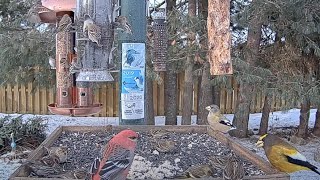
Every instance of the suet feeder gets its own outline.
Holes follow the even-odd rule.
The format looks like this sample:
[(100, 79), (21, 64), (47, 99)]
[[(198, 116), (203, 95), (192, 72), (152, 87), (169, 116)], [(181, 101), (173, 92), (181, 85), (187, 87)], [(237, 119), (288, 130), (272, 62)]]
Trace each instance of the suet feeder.
[(153, 17), (154, 21), (153, 23), (154, 41), (154, 59), (152, 63), (153, 63), (154, 69), (156, 71), (166, 71), (166, 67), (167, 49), (167, 41), (168, 41), (166, 29), (167, 30), (165, 9), (163, 8), (156, 12), (155, 12)]
[[(78, 55), (73, 51), (76, 45), (75, 40), (75, 33), (71, 32), (58, 32), (56, 35), (56, 59), (55, 57), (56, 65), (56, 102), (48, 105), (49, 111), (54, 114), (64, 115), (79, 116), (86, 116), (98, 113), (102, 110), (102, 104), (98, 103), (94, 105), (93, 100), (94, 95), (93, 92), (92, 83), (88, 82), (75, 82), (76, 78), (74, 74), (70, 72), (72, 63), (73, 63), (79, 60)], [(76, 9), (77, 1), (75, 0), (42, 0), (42, 5), (49, 9), (41, 11), (39, 14), (40, 19), (44, 22), (49, 23), (58, 23), (63, 15), (68, 14), (74, 20), (74, 12), (72, 12)], [(85, 58), (80, 60), (85, 61)]]

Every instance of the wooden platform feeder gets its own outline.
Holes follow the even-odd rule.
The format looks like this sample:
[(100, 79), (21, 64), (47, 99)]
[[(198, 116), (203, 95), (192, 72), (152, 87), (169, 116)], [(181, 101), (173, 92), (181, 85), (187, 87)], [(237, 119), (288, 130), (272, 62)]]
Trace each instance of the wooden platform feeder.
[[(58, 127), (40, 146), (29, 155), (28, 160), (35, 160), (40, 158), (44, 155), (45, 151), (45, 147), (51, 147), (57, 139), (61, 136), (62, 132), (72, 132), (76, 133), (100, 132), (113, 131), (113, 130), (117, 131), (129, 128), (138, 132), (147, 132), (151, 129), (165, 129), (172, 132), (181, 133), (194, 133), (203, 134), (205, 133), (212, 136), (219, 141), (226, 145), (238, 155), (247, 160), (264, 171), (266, 175), (256, 176), (247, 176), (243, 179), (249, 179), (254, 180), (258, 179), (279, 180), (290, 180), (289, 175), (284, 173), (279, 172), (271, 167), (269, 163), (262, 158), (239, 144), (232, 139), (220, 133), (213, 131), (207, 126), (113, 126), (66, 126)], [(52, 178), (41, 178), (27, 177), (31, 173), (25, 166), (21, 166), (11, 175), (10, 180), (59, 180)], [(210, 178), (217, 180), (222, 178)]]

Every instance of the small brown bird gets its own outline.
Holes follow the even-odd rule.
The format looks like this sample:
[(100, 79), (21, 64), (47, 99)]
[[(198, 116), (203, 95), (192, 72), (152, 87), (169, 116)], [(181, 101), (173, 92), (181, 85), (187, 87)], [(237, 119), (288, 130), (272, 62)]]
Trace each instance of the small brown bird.
[(59, 22), (57, 28), (57, 32), (70, 32), (72, 27), (73, 27), (72, 25), (72, 21), (71, 17), (67, 14), (64, 14), (60, 21)]
[(63, 163), (67, 162), (67, 154), (68, 148), (63, 146), (58, 146), (60, 147), (50, 147), (49, 150), (49, 156), (56, 157), (59, 159), (59, 163)]
[(243, 179), (243, 178), (245, 175), (245, 173), (242, 161), (237, 157), (236, 158), (235, 154), (232, 154), (231, 156), (226, 163), (225, 168), (223, 170), (223, 179), (226, 180), (238, 180)]
[(211, 156), (213, 157), (209, 157), (209, 162), (212, 166), (213, 168), (218, 169), (222, 169), (220, 170), (224, 169), (229, 158), (229, 156)]
[(59, 164), (60, 162), (60, 160), (58, 156), (54, 155), (49, 155), (42, 157), (40, 160), (40, 162), (47, 166), (53, 167)]
[(48, 166), (39, 161), (39, 162), (32, 161), (28, 161), (25, 165), (30, 169), (32, 174), (39, 177), (48, 177), (49, 175), (53, 175), (58, 174), (62, 172), (62, 168), (59, 166), (53, 166), (55, 167)]
[(203, 165), (197, 165), (189, 167), (184, 173), (176, 176), (175, 178), (181, 179), (192, 178), (207, 178), (212, 176), (215, 172), (215, 170), (210, 166), (205, 164)]
[(155, 145), (155, 149), (159, 151), (160, 152), (164, 152), (164, 153), (173, 151), (176, 147), (176, 143), (174, 141), (166, 140), (158, 140), (160, 139), (156, 140)]
[(217, 105), (212, 104), (212, 105), (206, 107), (206, 111), (207, 109), (209, 112), (208, 117), (207, 115), (207, 120), (210, 126), (213, 130), (219, 131), (223, 133), (227, 133), (232, 127), (234, 127), (230, 121), (226, 117), (221, 114), (220, 109)]
[(169, 134), (169, 131), (168, 131), (164, 129), (152, 129), (148, 132), (152, 135), (153, 138), (160, 138)]
[(46, 12), (50, 12), (55, 13), (54, 11), (43, 6), (42, 7), (41, 1), (40, 3), (36, 3), (35, 5), (30, 8), (27, 14), (27, 17), (30, 22), (35, 23), (40, 23), (41, 21), (40, 16), (39, 18), (39, 13)]
[(266, 134), (262, 136), (261, 136), (258, 141), (257, 140), (256, 146), (261, 147), (263, 147), (266, 155), (270, 163), (277, 169), (283, 172), (290, 173), (302, 170), (310, 170), (320, 175), (320, 172), (316, 169), (319, 169), (317, 167), (309, 163), (304, 155), (303, 155), (294, 147), (290, 144), (283, 140), (277, 136), (272, 134)]
[(90, 17), (90, 16), (87, 15), (86, 14), (85, 19), (83, 26), (83, 33), (85, 33), (87, 31), (88, 38), (93, 42), (97, 43), (97, 44), (100, 48), (102, 45), (100, 43), (102, 37), (101, 28), (97, 25), (94, 22)]
[(83, 169), (76, 169), (74, 170), (68, 171), (64, 173), (55, 175), (50, 175), (47, 177), (51, 178), (68, 179), (87, 179), (89, 178), (89, 174), (87, 170)]
[(119, 16), (115, 18), (115, 26), (123, 31), (124, 31), (128, 34), (132, 35), (132, 30), (131, 26), (128, 21), (127, 17), (123, 16)]

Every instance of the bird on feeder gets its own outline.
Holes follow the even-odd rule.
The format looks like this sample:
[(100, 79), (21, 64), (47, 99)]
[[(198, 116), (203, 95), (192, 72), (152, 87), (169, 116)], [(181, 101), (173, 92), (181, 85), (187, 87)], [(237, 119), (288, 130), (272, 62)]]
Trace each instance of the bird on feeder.
[(54, 58), (50, 57), (49, 58), (49, 64), (51, 68), (52, 69), (56, 69), (56, 62)]
[(219, 131), (223, 133), (227, 133), (230, 129), (234, 128), (234, 127), (231, 122), (231, 121), (226, 118), (226, 117), (221, 114), (220, 109), (217, 105), (213, 104), (211, 105), (206, 107), (206, 111), (207, 109), (209, 112), (208, 117), (207, 115), (207, 120), (211, 128), (215, 130)]
[(117, 30), (118, 29), (119, 29), (127, 33), (128, 34), (132, 35), (132, 30), (131, 26), (128, 21), (127, 17), (123, 16), (119, 16), (115, 18), (115, 20), (114, 24)]
[(73, 27), (72, 25), (72, 21), (71, 17), (67, 14), (64, 14), (60, 21), (59, 22), (57, 28), (57, 32), (71, 32)]
[(11, 143), (10, 144), (11, 148), (11, 152), (14, 156), (14, 159), (16, 159), (16, 143), (14, 139), (14, 133), (11, 133), (10, 137), (11, 139)]
[(46, 7), (42, 6), (41, 2), (39, 3), (38, 3), (31, 7), (28, 12), (27, 15), (28, 20), (32, 23), (40, 23), (41, 21), (39, 14), (39, 13), (44, 12), (54, 12), (53, 10), (49, 9)]
[(303, 155), (294, 147), (290, 144), (283, 140), (277, 136), (272, 134), (266, 134), (262, 136), (261, 136), (257, 142), (256, 145), (258, 147), (263, 147), (266, 155), (270, 163), (277, 169), (283, 172), (290, 173), (302, 170), (310, 170), (320, 175), (320, 172), (316, 169), (319, 169), (317, 167), (309, 163), (304, 155)]
[[(85, 34), (87, 31), (87, 35), (90, 41), (97, 43), (97, 44), (100, 48), (102, 45), (100, 43), (102, 37), (101, 28), (97, 25), (95, 23), (90, 17), (89, 15), (85, 15), (85, 20), (83, 26), (83, 33)], [(79, 38), (78, 40), (80, 40)]]
[(245, 175), (245, 173), (242, 161), (233, 153), (232, 153), (231, 157), (229, 157), (223, 170), (223, 179), (228, 180), (238, 180), (243, 179), (243, 178)]

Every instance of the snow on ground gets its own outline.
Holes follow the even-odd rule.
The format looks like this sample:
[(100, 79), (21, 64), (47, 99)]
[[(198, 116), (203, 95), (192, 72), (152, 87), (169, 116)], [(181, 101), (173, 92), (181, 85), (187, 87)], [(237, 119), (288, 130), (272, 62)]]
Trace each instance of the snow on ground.
[[(40, 115), (27, 114), (23, 115), (24, 120), (36, 116), (40, 116), (47, 119), (48, 127), (46, 132), (48, 135), (54, 131), (57, 127), (62, 126), (81, 125), (88, 126), (119, 125), (119, 121), (117, 117), (73, 117), (57, 115)], [(299, 123), (300, 109), (292, 109), (285, 112), (274, 112), (270, 114), (269, 121), (269, 128), (280, 127), (284, 127), (297, 126)], [(313, 155), (316, 149), (320, 147), (320, 141), (319, 139), (302, 146), (296, 146), (307, 158), (310, 162), (320, 168), (320, 164), (314, 161)], [(7, 162), (0, 158), (0, 179), (8, 179), (9, 175), (15, 171), (19, 167), (20, 163), (16, 161)], [(300, 171), (302, 172), (292, 173), (291, 175), (291, 179), (295, 180), (308, 178), (308, 180), (319, 179), (318, 175), (312, 172), (306, 171)], [(254, 146), (254, 142), (251, 142), (250, 139), (242, 139), (237, 141), (248, 148), (256, 151), (258, 155), (259, 155), (266, 159), (266, 158), (262, 149), (258, 149)], [(259, 125), (262, 114), (260, 113), (250, 114), (249, 129), (255, 129), (259, 128)], [(314, 127), (316, 109), (311, 109), (310, 114), (309, 127)], [(165, 121), (165, 116), (156, 116), (156, 125), (164, 125)], [(233, 114), (226, 114), (226, 116), (229, 120), (233, 119)], [(192, 116), (192, 124), (196, 124), (196, 116)], [(7, 114), (0, 113), (0, 118), (9, 115)], [(182, 124), (181, 123), (181, 116), (178, 117), (178, 125)], [(15, 117), (21, 114), (9, 114), (10, 116)]]

